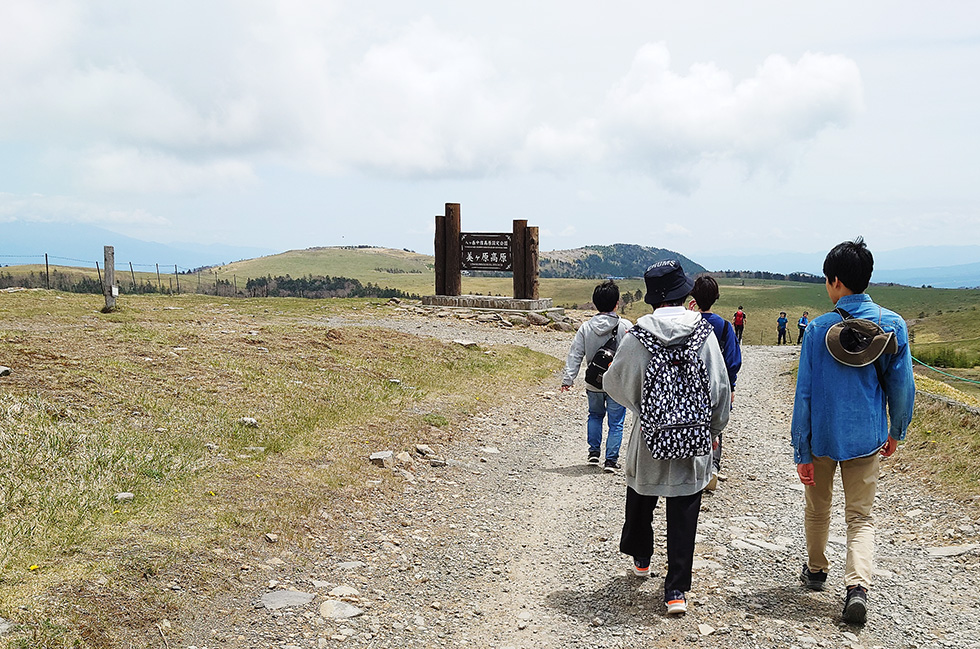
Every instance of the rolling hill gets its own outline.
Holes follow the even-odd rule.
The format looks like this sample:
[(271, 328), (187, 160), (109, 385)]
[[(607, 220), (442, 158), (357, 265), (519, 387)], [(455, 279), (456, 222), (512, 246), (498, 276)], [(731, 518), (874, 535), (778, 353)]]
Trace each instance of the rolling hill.
[(570, 250), (540, 252), (540, 276), (550, 278), (574, 278), (621, 277), (642, 277), (646, 269), (653, 263), (667, 259), (677, 259), (688, 274), (692, 275), (706, 271), (705, 267), (678, 253), (665, 249), (620, 243), (607, 246), (591, 246)]

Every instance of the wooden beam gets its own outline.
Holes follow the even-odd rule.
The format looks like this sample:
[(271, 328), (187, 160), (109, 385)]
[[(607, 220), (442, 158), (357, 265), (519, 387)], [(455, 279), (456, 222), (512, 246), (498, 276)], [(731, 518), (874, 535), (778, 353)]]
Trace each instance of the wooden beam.
[(435, 233), (434, 244), (435, 266), (435, 295), (446, 295), (446, 243), (445, 239), (446, 225), (445, 215), (435, 215)]
[(525, 298), (533, 300), (539, 299), (539, 277), (538, 273), (539, 257), (539, 227), (528, 227), (526, 238), (526, 258), (525, 262), (526, 292)]
[(462, 294), (461, 281), (461, 247), (460, 243), (461, 225), (460, 204), (447, 203), (445, 207), (446, 280), (445, 284), (445, 295), (452, 296), (458, 296)]
[(514, 219), (513, 224), (511, 248), (513, 280), (513, 295), (515, 299), (526, 299), (526, 246), (527, 220), (518, 220)]

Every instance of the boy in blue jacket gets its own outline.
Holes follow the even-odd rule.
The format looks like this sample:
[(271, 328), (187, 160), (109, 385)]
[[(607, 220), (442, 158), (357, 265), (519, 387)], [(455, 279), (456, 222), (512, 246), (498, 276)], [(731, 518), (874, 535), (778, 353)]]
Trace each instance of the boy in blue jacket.
[[(879, 474), (879, 456), (890, 457), (904, 437), (912, 416), (915, 390), (906, 324), (901, 316), (874, 303), (865, 292), (873, 271), (873, 256), (860, 236), (855, 241), (841, 243), (828, 253), (823, 266), (828, 296), (836, 309), (811, 321), (803, 338), (796, 389), (791, 435), (798, 475), (805, 488), (805, 531), (807, 555), (800, 577), (804, 587), (823, 591), (830, 565), (826, 552), (834, 475), (839, 465), (844, 492), (847, 544), (844, 580), (846, 592), (842, 618), (848, 623), (862, 624), (866, 621), (868, 592), (873, 582), (874, 526), (871, 512)], [(867, 325), (876, 324), (880, 334), (869, 336), (860, 344), (843, 349), (842, 321), (852, 318), (865, 320)]]

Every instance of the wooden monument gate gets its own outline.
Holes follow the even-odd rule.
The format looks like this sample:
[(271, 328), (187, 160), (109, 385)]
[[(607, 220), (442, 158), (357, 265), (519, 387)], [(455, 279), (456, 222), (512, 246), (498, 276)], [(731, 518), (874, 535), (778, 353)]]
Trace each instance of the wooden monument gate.
[[(444, 215), (435, 216), (435, 295), (422, 297), (425, 305), (532, 311), (553, 309), (553, 301), (549, 298), (540, 300), (538, 289), (539, 238), (538, 227), (529, 227), (526, 220), (514, 220), (512, 233), (469, 233), (461, 231), (460, 204), (446, 203)], [(462, 273), (464, 271), (500, 271), (513, 273), (513, 298), (485, 296), (462, 295)]]

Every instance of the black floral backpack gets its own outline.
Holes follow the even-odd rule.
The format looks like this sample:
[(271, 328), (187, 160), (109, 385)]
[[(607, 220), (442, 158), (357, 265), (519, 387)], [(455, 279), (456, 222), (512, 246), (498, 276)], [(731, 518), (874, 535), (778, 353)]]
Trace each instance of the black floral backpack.
[(630, 331), (652, 355), (645, 373), (641, 396), (640, 428), (653, 458), (664, 460), (698, 457), (710, 453), (712, 446), (710, 431), (711, 408), (708, 372), (698, 352), (714, 329), (702, 318), (693, 332), (682, 345), (664, 347), (654, 335), (638, 326), (634, 326)]

